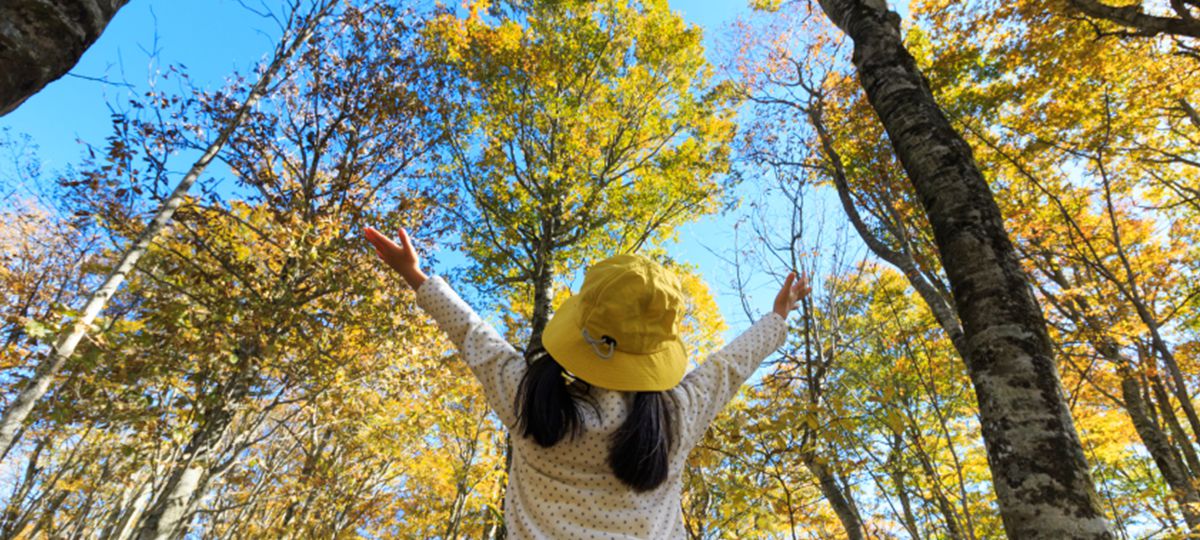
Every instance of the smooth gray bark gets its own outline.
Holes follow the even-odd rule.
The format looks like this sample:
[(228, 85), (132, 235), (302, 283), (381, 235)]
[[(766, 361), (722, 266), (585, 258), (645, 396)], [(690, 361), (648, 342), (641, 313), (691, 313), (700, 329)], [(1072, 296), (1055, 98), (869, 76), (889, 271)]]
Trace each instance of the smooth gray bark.
[(1171, 490), (1182, 511), (1185, 522), (1193, 533), (1200, 532), (1200, 497), (1179, 455), (1171, 444), (1167, 436), (1150, 417), (1141, 394), (1142, 389), (1137, 379), (1126, 369), (1121, 381), (1122, 397), (1135, 429)]
[(140, 540), (170, 540), (185, 532), (191, 516), (187, 511), (205, 481), (206, 474), (216, 456), (218, 443), (222, 440), (231, 417), (227, 411), (217, 410), (215, 415), (197, 430), (168, 478), (163, 490), (146, 515), (138, 535)]
[(98, 38), (117, 12), (129, 0), (5, 0), (0, 3), (0, 116), (7, 114), (51, 82), (66, 74)]
[(1017, 258), (997, 206), (965, 140), (951, 125), (936, 103), (926, 81), (901, 40), (898, 16), (881, 0), (821, 0), (822, 9), (854, 42), (853, 62), (870, 103), (876, 111), (929, 219), (963, 328), (965, 342), (964, 357), (978, 400), (981, 424), (1002, 519), (1009, 537), (1019, 539), (1112, 538), (1089, 473), (1089, 469), (1065, 400), (1043, 315)]
[(146, 503), (151, 495), (152, 483), (146, 478), (137, 483), (137, 489), (128, 488), (122, 497), (120, 505), (115, 509), (109, 525), (101, 534), (101, 538), (108, 540), (129, 540), (135, 532), (135, 525), (140, 519), (146, 508)]
[(218, 460), (219, 455), (237, 409), (248, 393), (254, 368), (257, 364), (259, 349), (257, 344), (247, 342), (237, 347), (235, 353), (238, 359), (237, 370), (228, 381), (220, 386), (216, 392), (215, 404), (201, 413), (196, 427), (185, 449), (175, 461), (164, 485), (159, 491), (139, 527), (138, 540), (170, 540), (186, 533), (193, 514), (194, 501), (200, 494)]

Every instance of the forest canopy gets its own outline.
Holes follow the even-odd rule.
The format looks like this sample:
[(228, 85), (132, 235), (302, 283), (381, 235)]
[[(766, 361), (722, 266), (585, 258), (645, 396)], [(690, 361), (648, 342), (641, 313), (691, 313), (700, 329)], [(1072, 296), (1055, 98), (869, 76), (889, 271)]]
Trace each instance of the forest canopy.
[[(644, 254), (679, 274), (686, 300), (679, 327), (695, 366), (769, 309), (764, 293), (794, 270), (810, 275), (814, 291), (788, 320), (787, 342), (758, 369), (688, 457), (681, 510), (688, 537), (805, 539), (1190, 538), (1200, 530), (1200, 2), (1084, 0), (967, 1), (755, 0), (736, 8), (659, 0), (469, 0), (459, 3), (394, 0), (288, 0), (237, 4), (244, 17), (226, 23), (260, 29), (253, 61), (210, 81), (156, 48), (150, 81), (90, 80), (89, 92), (107, 96), (105, 135), (53, 142), (26, 136), (24, 110), (40, 106), (93, 40), (95, 54), (145, 2), (99, 1), (86, 22), (23, 0), (0, 7), (16, 24), (0, 38), (0, 254), (0, 538), (502, 538), (510, 439), (452, 345), (362, 238), (363, 228), (417, 231), (418, 249), (519, 351), (531, 346), (591, 263), (618, 252)], [(25, 31), (76, 27), (87, 43), (11, 46)], [(50, 145), (71, 145), (70, 161), (40, 157)], [(45, 67), (20, 81), (17, 65)]]

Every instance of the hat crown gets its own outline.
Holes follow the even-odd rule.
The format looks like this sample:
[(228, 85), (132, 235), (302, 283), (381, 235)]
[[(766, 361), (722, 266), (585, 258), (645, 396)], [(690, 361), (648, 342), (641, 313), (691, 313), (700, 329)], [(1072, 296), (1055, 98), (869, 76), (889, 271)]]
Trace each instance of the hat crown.
[(579, 293), (581, 305), (580, 327), (596, 340), (607, 336), (614, 341), (616, 350), (637, 354), (647, 354), (659, 351), (672, 341), (678, 339), (677, 325), (682, 295), (677, 277), (659, 264), (645, 257), (634, 255), (618, 255), (604, 260), (589, 268)]

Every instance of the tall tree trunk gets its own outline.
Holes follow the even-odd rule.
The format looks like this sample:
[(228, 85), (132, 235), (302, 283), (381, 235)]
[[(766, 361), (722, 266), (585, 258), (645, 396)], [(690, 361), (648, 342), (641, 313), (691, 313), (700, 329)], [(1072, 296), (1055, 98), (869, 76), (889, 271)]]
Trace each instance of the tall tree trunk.
[(237, 371), (218, 393), (217, 402), (212, 408), (203, 413), (198, 424), (182, 454), (177, 458), (164, 486), (159, 492), (139, 528), (138, 540), (171, 540), (185, 532), (192, 515), (193, 500), (201, 494), (210, 471), (217, 463), (222, 442), (234, 417), (236, 407), (248, 393), (250, 376), (256, 363), (257, 351), (251, 347), (239, 347)]
[(128, 487), (122, 496), (120, 505), (115, 508), (107, 526), (100, 537), (105, 540), (129, 540), (135, 532), (135, 526), (145, 509), (147, 499), (151, 496), (152, 483), (148, 477), (137, 481), (134, 486)]
[(87, 49), (94, 43), (117, 12), (129, 0), (6, 0), (0, 3), (0, 66), (0, 116), (7, 114), (51, 82), (61, 77), (74, 67)]
[(181, 462), (174, 467), (164, 487), (156, 501), (147, 514), (138, 534), (139, 540), (169, 540), (175, 538), (185, 531), (186, 525), (190, 520), (186, 511), (193, 497), (197, 495), (205, 473), (216, 452), (216, 444), (224, 434), (223, 428), (228, 424), (217, 419), (213, 419), (200, 428), (193, 436), (181, 457)]
[(36, 367), (30, 379), (26, 381), (16, 397), (0, 418), (0, 459), (6, 456), (16, 441), (16, 435), (36, 403), (48, 390), (56, 375), (71, 356), (93, 322), (159, 233), (166, 227), (191, 187), (222, 148), (230, 136), (239, 126), (249, 110), (264, 94), (272, 78), (311, 35), (315, 24), (329, 9), (331, 2), (325, 4), (308, 17), (297, 32), (287, 32), (276, 51), (273, 60), (252, 88), (234, 116), (222, 128), (215, 139), (189, 170), (167, 199), (163, 201), (155, 215), (136, 239), (123, 253), (118, 263), (105, 279), (102, 285), (91, 294), (78, 319), (61, 331), (52, 349)]
[(1198, 459), (1190, 442), (1189, 436), (1180, 423), (1163, 383), (1162, 379), (1156, 373), (1148, 376), (1150, 389), (1159, 408), (1161, 419), (1171, 434), (1171, 438), (1175, 439), (1175, 447), (1179, 449), (1188, 465), (1192, 470), (1193, 477), (1200, 468), (1197, 464)]
[[(1121, 350), (1121, 346), (1109, 333), (1111, 323), (1092, 314), (1097, 310), (1085, 299), (1077, 298), (1067, 302), (1046, 287), (1040, 287), (1043, 297), (1077, 327), (1085, 330), (1084, 336), (1090, 346), (1102, 357), (1116, 366), (1120, 379), (1121, 398), (1119, 402), (1130, 417), (1136, 433), (1170, 488), (1173, 496), (1183, 509), (1185, 521), (1193, 533), (1200, 532), (1197, 528), (1197, 511), (1195, 505), (1200, 499), (1192, 482), (1192, 471), (1200, 470), (1200, 464), (1187, 437), (1173, 444), (1170, 438), (1158, 423), (1150, 396), (1152, 389), (1158, 400), (1166, 400), (1170, 416), (1162, 420), (1172, 429), (1178, 426), (1165, 391), (1156, 383), (1158, 376), (1143, 386), (1135, 370), (1135, 362)], [(1058, 269), (1042, 270), (1050, 280), (1064, 290), (1079, 286)]]
[(870, 103), (879, 116), (893, 146), (927, 214), (962, 323), (966, 344), (964, 358), (977, 395), (982, 427), (1001, 515), (1010, 538), (1112, 538), (1089, 474), (1088, 466), (1066, 403), (1043, 316), (1005, 230), (1000, 212), (964, 138), (954, 129), (936, 103), (926, 81), (902, 42), (898, 16), (881, 0), (822, 0), (819, 4), (832, 21), (854, 40), (853, 62)]
[(1180, 505), (1186, 524), (1193, 533), (1200, 532), (1200, 498), (1179, 456), (1162, 430), (1148, 415), (1139, 382), (1126, 368), (1121, 376), (1121, 390), (1126, 409), (1131, 418), (1135, 429), (1171, 490), (1174, 497)]
[[(955, 307), (921, 272), (912, 254), (902, 249), (892, 249), (868, 227), (858, 210), (851, 194), (844, 163), (824, 122), (822, 101), (818, 100), (808, 110), (809, 119), (818, 136), (825, 159), (829, 162), (834, 185), (843, 209), (855, 230), (871, 252), (903, 273), (906, 279), (922, 299), (959, 354), (963, 356), (966, 345), (960, 320)], [(899, 237), (897, 231), (891, 231), (894, 236)]]
[(903, 466), (900, 449), (903, 443), (903, 439), (901, 433), (893, 433), (890, 443), (890, 449), (885, 468), (895, 487), (897, 496), (900, 500), (902, 511), (902, 522), (911, 539), (916, 540), (923, 540), (913, 511), (909, 489), (905, 479), (906, 473)]
[[(1165, 364), (1167, 373), (1172, 384), (1168, 385), (1179, 403), (1197, 440), (1200, 440), (1200, 417), (1197, 413), (1191, 398), (1186, 381), (1172, 351), (1160, 334), (1158, 321), (1149, 312), (1142, 302), (1138, 301), (1134, 305), (1151, 332), (1151, 344)], [(1180, 443), (1190, 447), (1193, 441), (1186, 433), (1180, 430), (1182, 437)]]
[[(1133, 306), (1139, 318), (1146, 326), (1151, 338), (1151, 345), (1159, 354), (1166, 367), (1172, 383), (1171, 388), (1186, 416), (1196, 437), (1200, 437), (1200, 417), (1193, 406), (1186, 382), (1170, 347), (1160, 333), (1161, 324), (1143, 295), (1139, 277), (1128, 257), (1123, 241), (1113, 200), (1110, 180), (1106, 168), (1098, 167), (1102, 183), (1108, 219), (1118, 260), (1125, 274), (1125, 284), (1117, 284)], [(1191, 445), (1191, 441), (1185, 434), (1181, 441), (1185, 445)], [(1097, 163), (1102, 165), (1103, 161), (1098, 158)]]
[(542, 218), (541, 230), (538, 248), (535, 254), (535, 259), (530, 263), (534, 273), (532, 277), (534, 295), (533, 310), (530, 323), (531, 327), (531, 335), (528, 347), (532, 347), (536, 344), (540, 344), (542, 333), (551, 315), (551, 308), (554, 261), (554, 237), (557, 233), (556, 220), (555, 216), (548, 215)]
[[(1100, 355), (1116, 365), (1121, 379), (1121, 390), (1123, 405), (1140, 439), (1169, 487), (1176, 502), (1180, 504), (1185, 521), (1192, 533), (1200, 533), (1200, 496), (1192, 482), (1191, 475), (1178, 450), (1153, 416), (1153, 411), (1142, 396), (1149, 393), (1142, 385), (1132, 368), (1133, 362), (1120, 351), (1120, 347), (1110, 336), (1102, 335), (1089, 340)], [(1102, 332), (1098, 322), (1080, 313), (1077, 318), (1094, 333)], [(1179, 442), (1184, 452), (1191, 450), (1186, 439)], [(1167, 397), (1161, 394), (1160, 399)]]
[(818, 480), (818, 486), (822, 494), (830, 504), (842, 525), (849, 540), (865, 540), (865, 535), (861, 518), (848, 492), (844, 491), (834, 474), (828, 467), (821, 463), (813, 456), (807, 456), (802, 460), (806, 467)]

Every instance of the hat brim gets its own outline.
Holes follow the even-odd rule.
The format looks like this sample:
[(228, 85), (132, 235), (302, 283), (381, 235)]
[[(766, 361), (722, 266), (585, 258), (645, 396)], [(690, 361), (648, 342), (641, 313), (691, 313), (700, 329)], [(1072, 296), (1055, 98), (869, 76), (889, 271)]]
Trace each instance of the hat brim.
[(675, 387), (682, 380), (688, 364), (686, 349), (679, 339), (668, 341), (661, 350), (647, 354), (633, 354), (616, 349), (610, 358), (603, 358), (584, 338), (579, 324), (581, 307), (577, 295), (568, 298), (556, 312), (543, 330), (542, 339), (544, 348), (556, 361), (573, 375), (594, 386), (616, 391), (664, 391)]

